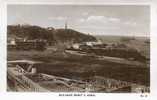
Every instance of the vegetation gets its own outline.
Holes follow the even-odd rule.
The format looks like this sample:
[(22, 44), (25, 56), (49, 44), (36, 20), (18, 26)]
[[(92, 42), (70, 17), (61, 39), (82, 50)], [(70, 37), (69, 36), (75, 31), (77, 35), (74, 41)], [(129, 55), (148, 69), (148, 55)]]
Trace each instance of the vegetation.
[(55, 42), (59, 43), (57, 42), (72, 42), (76, 43), (90, 41), (96, 41), (96, 38), (90, 35), (87, 35), (83, 33), (75, 31), (76, 30), (68, 29), (57, 29), (51, 28), (51, 29), (39, 27), (39, 26), (23, 25), (9, 25), (7, 28), (8, 32), (7, 30), (8, 37), (24, 38), (31, 39), (42, 39), (47, 40), (50, 44), (55, 41)]
[(135, 40), (135, 38), (131, 37), (121, 37), (120, 40), (122, 42), (130, 42), (131, 40)]
[[(36, 51), (32, 50), (28, 51), (9, 51), (8, 49), (7, 56), (7, 60), (14, 60), (25, 59), (41, 61), (44, 62), (35, 66), (39, 67), (38, 68), (38, 72), (50, 74), (55, 75), (77, 79), (78, 78), (82, 79), (88, 77), (95, 75), (122, 80), (130, 82), (132, 82), (149, 86), (150, 84), (150, 69), (146, 64), (142, 66), (142, 65), (135, 65), (122, 64), (114, 62), (112, 62), (104, 60), (99, 60), (94, 57), (90, 56), (79, 56), (67, 54), (63, 50), (67, 47), (64, 45), (71, 43), (83, 42), (90, 41), (96, 41), (96, 38), (92, 36), (81, 33), (71, 29), (57, 29), (51, 28), (53, 29), (42, 28), (37, 26), (23, 25), (16, 25), (12, 26), (8, 26), (8, 36), (11, 37), (23, 38), (32, 39), (45, 39), (50, 42), (55, 41), (57, 44), (57, 46), (52, 46), (47, 49), (44, 51)], [(102, 37), (102, 36), (98, 38), (104, 38), (100, 40), (104, 43), (119, 43), (121, 42), (125, 44), (125, 45), (120, 45), (119, 44), (117, 48), (121, 47), (122, 49), (126, 45), (128, 46), (132, 48), (137, 48), (138, 52), (133, 50), (129, 51), (116, 49), (112, 50), (108, 49), (104, 52), (104, 50), (96, 50), (92, 49), (92, 51), (88, 51), (100, 55), (113, 55), (119, 57), (133, 57), (137, 58), (134, 60), (142, 60), (143, 62), (143, 59), (138, 59), (139, 57), (142, 58), (144, 57), (140, 54), (143, 49), (144, 54), (148, 52), (149, 52), (149, 40), (144, 43), (143, 44), (143, 40), (141, 41), (133, 40), (123, 39), (115, 37)], [(56, 47), (58, 50), (54, 51), (51, 49), (55, 49)], [(128, 42), (123, 42), (126, 41)], [(148, 55), (150, 54), (145, 54)]]
[(75, 43), (85, 42), (90, 41), (96, 41), (96, 38), (92, 36), (81, 33), (71, 29), (56, 29), (55, 35), (57, 38), (59, 40), (63, 42), (71, 41)]
[(7, 31), (8, 36), (14, 36), (22, 38), (33, 39), (44, 39), (48, 41), (50, 41), (54, 40), (53, 33), (53, 32), (48, 30), (44, 28), (38, 27), (40, 26), (36, 26), (22, 25), (17, 25), (13, 26), (8, 26), (8, 33)]
[(64, 56), (64, 54), (60, 54), (60, 52), (58, 52), (58, 54), (48, 50), (47, 50), (43, 52), (31, 51), (9, 51), (8, 54), (8, 60), (28, 59), (38, 61), (44, 62), (43, 63), (35, 65), (36, 66), (38, 70), (37, 69), (38, 72), (50, 74), (60, 76), (77, 79), (82, 79), (90, 77), (94, 75), (102, 76), (104, 77), (113, 78), (118, 80), (122, 80), (130, 82), (132, 82), (149, 86), (150, 74), (149, 67), (143, 66), (137, 66), (125, 64), (121, 64), (107, 61), (103, 60), (104, 61), (97, 60), (96, 58), (87, 56), (80, 56), (72, 55)]

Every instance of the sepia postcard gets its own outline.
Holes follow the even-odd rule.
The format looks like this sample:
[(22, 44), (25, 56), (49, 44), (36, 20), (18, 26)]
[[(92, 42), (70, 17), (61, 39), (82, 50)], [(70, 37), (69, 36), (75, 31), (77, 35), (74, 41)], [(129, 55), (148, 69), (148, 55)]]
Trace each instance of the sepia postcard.
[(150, 5), (21, 5), (15, 4), (17, 5), (7, 5), (7, 91), (25, 92), (77, 92), (112, 93), (150, 93)]
[(8, 0), (0, 0), (0, 58), (0, 94), (1, 98), (6, 98), (6, 100), (26, 100), (30, 99), (47, 100), (63, 99), (72, 100), (88, 99), (99, 100), (115, 100), (155, 100), (157, 97), (157, 81), (156, 76), (157, 70), (156, 66), (157, 36), (157, 2), (153, 0), (76, 0)]

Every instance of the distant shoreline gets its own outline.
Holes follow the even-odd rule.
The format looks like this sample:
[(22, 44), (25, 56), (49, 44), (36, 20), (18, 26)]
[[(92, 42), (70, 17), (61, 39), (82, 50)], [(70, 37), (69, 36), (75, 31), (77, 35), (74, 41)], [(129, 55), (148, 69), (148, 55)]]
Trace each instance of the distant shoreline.
[(131, 36), (127, 35), (94, 35), (92, 36), (99, 37), (103, 37), (101, 36), (105, 37), (103, 36), (108, 37), (128, 37), (137, 38), (141, 38), (150, 39), (150, 35), (148, 36), (133, 36), (129, 35)]

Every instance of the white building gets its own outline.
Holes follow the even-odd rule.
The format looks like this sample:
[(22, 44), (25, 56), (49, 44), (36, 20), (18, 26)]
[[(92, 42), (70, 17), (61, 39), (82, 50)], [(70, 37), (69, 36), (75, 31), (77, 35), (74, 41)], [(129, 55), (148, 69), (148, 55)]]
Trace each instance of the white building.
[(76, 43), (71, 46), (75, 49), (79, 49), (80, 45), (81, 44)]
[(8, 38), (8, 44), (11, 45), (16, 45), (16, 42), (14, 38)]
[(98, 45), (102, 44), (102, 42), (100, 41), (96, 41), (98, 42), (86, 42), (85, 44), (89, 46)]

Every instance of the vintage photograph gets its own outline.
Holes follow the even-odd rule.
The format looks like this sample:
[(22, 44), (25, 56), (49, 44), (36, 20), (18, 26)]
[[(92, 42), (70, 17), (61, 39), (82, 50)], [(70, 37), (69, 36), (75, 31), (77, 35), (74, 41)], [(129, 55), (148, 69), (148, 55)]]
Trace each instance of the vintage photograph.
[(150, 5), (59, 5), (29, 4), (25, 5), (23, 4), (8, 4), (7, 7), (7, 78), (7, 91), (10, 92), (75, 92), (110, 93), (150, 93), (150, 21)]

